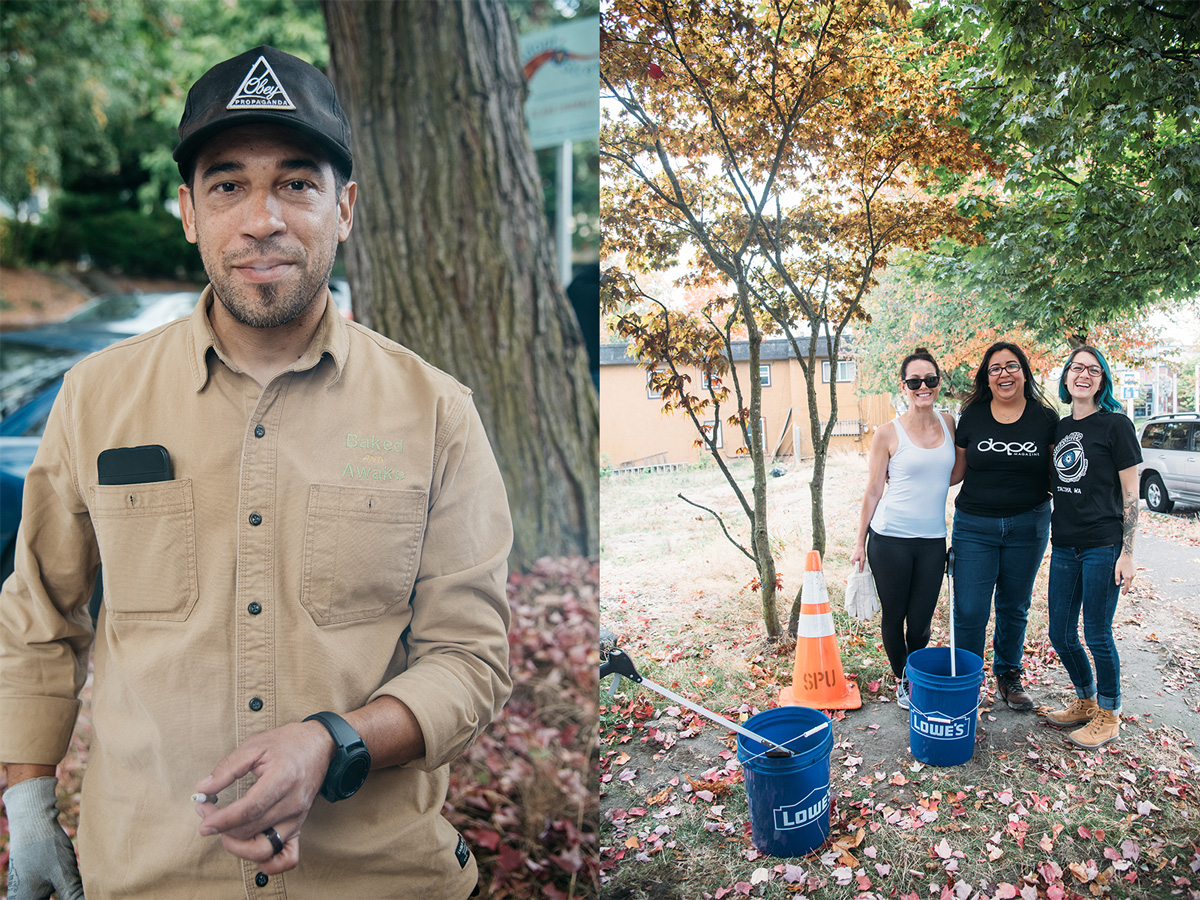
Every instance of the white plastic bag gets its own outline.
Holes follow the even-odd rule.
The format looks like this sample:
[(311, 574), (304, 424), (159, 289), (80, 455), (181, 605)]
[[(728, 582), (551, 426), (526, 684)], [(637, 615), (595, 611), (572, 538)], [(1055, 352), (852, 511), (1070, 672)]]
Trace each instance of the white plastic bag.
[(861, 570), (853, 569), (848, 579), (845, 597), (846, 610), (848, 614), (857, 619), (864, 621), (871, 620), (879, 611), (880, 607), (875, 582), (869, 564), (865, 561)]

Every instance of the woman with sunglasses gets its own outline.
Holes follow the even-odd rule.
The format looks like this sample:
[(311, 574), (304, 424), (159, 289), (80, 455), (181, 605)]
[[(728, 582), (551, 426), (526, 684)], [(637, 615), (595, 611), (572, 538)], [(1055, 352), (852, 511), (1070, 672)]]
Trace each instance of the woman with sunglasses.
[(984, 658), (986, 633), (993, 605), (995, 609), (992, 664), (996, 696), (1014, 710), (1029, 711), (1035, 707), (1023, 684), (1024, 639), (1034, 583), (1047, 546), (1050, 520), (1050, 474), (1052, 437), (1058, 418), (1036, 382), (1026, 354), (1014, 343), (999, 341), (988, 347), (974, 377), (974, 387), (963, 403), (956, 434), (957, 454), (955, 474), (962, 477), (962, 486), (956, 499), (951, 544), (954, 554), (954, 624), (957, 646)]
[(874, 573), (880, 602), (883, 645), (897, 682), (897, 704), (908, 710), (909, 693), (905, 669), (908, 654), (928, 645), (931, 634), (931, 622), (941, 587), (946, 555), (946, 500), (955, 460), (953, 418), (936, 410), (941, 370), (926, 348), (919, 348), (904, 359), (900, 368), (901, 389), (909, 407), (902, 415), (878, 428), (868, 459), (868, 481), (861, 510), (859, 535), (850, 565), (859, 569), (867, 559)]
[[(1085, 345), (1071, 352), (1059, 380), (1059, 398), (1071, 404), (1071, 413), (1056, 426), (1054, 453), (1054, 505), (1051, 528), (1052, 547), (1049, 582), (1049, 637), (1072, 682), (1077, 697), (1064, 709), (1046, 713), (1047, 721), (1056, 726), (1084, 725), (1068, 735), (1070, 743), (1091, 750), (1114, 740), (1119, 734), (1121, 705), (1119, 657), (1111, 628), (1120, 594), (1126, 593), (1135, 575), (1132, 553), (1139, 512), (1137, 466), (1141, 459), (1140, 447), (1132, 424), (1113, 395), (1111, 371), (1101, 352)], [(1078, 632), (1081, 613), (1087, 650), (1081, 644)], [(1095, 668), (1095, 675), (1087, 657), (1089, 649)]]

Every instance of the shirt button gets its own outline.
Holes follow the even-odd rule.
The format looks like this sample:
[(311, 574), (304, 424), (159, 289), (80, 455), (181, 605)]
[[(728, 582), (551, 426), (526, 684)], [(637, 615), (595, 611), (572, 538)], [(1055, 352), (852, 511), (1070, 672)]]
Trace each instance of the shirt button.
[(252, 602), (247, 606), (248, 612), (252, 615), (256, 615), (260, 614), (262, 610), (262, 606), (257, 602)]
[(262, 710), (264, 704), (260, 698), (254, 697), (249, 702), (249, 707), (251, 710), (256, 712)]
[(261, 424), (257, 424), (254, 430), (254, 434), (256, 438), (262, 438), (265, 434), (265, 428)]
[(261, 515), (255, 512), (249, 515), (249, 522), (252, 526), (256, 526), (261, 525), (262, 519)]
[(267, 875), (261, 872), (258, 872), (255, 877), (255, 884), (260, 888), (265, 887), (268, 883), (269, 879)]

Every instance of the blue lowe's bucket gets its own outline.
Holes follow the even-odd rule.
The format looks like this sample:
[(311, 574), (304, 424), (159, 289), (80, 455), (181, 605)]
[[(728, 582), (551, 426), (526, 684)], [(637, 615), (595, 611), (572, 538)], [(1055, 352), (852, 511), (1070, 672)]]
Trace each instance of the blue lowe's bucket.
[(926, 647), (912, 653), (907, 658), (907, 675), (910, 682), (910, 748), (914, 757), (924, 763), (939, 766), (954, 766), (968, 761), (973, 756), (978, 710), (979, 688), (984, 678), (983, 660), (971, 651), (954, 649), (955, 675), (951, 675), (951, 647)]
[(796, 857), (808, 855), (823, 846), (830, 829), (830, 756), (834, 738), (830, 721), (821, 711), (798, 706), (788, 706), (759, 712), (744, 723), (746, 729), (793, 751), (795, 755), (780, 758), (764, 756), (771, 747), (740, 734), (737, 738), (737, 755), (742, 764), (751, 820), (753, 843), (761, 852), (778, 857)]

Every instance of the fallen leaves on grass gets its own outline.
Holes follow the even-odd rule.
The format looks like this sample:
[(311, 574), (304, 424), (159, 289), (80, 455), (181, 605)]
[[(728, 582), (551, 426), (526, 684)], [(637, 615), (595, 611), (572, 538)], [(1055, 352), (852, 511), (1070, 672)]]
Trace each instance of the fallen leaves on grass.
[(575, 559), (540, 559), (529, 572), (510, 575), (508, 593), (514, 621), (509, 636), (513, 695), (502, 713), (465, 756), (451, 765), (450, 795), (443, 812), (476, 848), (482, 883), (493, 900), (540, 898), (555, 900), (594, 896), (600, 879), (597, 840), (596, 727), (599, 654), (597, 610), (598, 568), (594, 561)]

